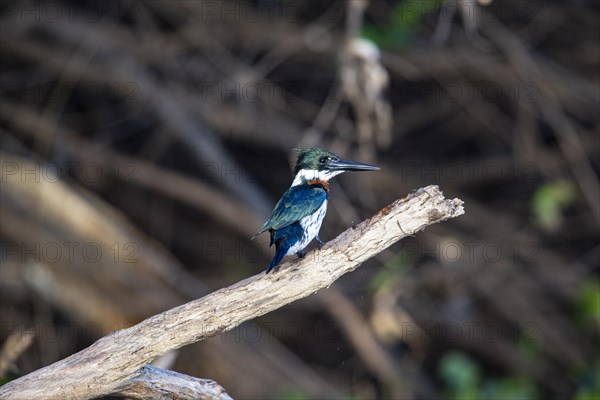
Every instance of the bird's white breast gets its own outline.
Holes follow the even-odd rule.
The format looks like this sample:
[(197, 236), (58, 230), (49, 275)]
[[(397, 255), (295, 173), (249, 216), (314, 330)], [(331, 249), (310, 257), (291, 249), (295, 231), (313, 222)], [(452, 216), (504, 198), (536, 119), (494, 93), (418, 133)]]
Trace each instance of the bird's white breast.
[(300, 220), (300, 225), (302, 226), (304, 233), (303, 237), (294, 245), (289, 249), (286, 255), (292, 255), (303, 249), (318, 235), (321, 225), (326, 213), (327, 209), (327, 205), (328, 201), (326, 199), (318, 210), (312, 214), (307, 216)]

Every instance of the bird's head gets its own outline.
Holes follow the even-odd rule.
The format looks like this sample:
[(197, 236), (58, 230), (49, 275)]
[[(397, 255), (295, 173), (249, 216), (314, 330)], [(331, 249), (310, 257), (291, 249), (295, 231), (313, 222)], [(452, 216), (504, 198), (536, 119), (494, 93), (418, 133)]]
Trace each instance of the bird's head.
[(294, 179), (293, 186), (304, 182), (308, 180), (318, 179), (327, 181), (335, 176), (347, 171), (372, 171), (381, 169), (375, 166), (349, 160), (344, 160), (332, 152), (318, 148), (310, 148), (308, 149), (294, 149), (298, 152), (298, 156), (294, 170)]

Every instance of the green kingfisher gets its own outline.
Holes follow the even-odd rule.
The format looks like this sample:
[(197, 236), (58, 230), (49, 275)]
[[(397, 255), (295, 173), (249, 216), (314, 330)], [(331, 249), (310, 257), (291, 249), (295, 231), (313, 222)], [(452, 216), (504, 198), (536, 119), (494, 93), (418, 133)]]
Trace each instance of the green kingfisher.
[(346, 171), (372, 171), (381, 169), (371, 165), (343, 159), (329, 151), (317, 148), (294, 149), (299, 153), (293, 173), (294, 179), (291, 186), (284, 194), (275, 207), (269, 219), (252, 239), (266, 231), (270, 232), (270, 245), (276, 244), (276, 253), (266, 270), (267, 274), (282, 261), (283, 257), (295, 254), (300, 258), (304, 256), (303, 250), (315, 237), (320, 249), (323, 243), (318, 234), (327, 209), (329, 190), (328, 180)]

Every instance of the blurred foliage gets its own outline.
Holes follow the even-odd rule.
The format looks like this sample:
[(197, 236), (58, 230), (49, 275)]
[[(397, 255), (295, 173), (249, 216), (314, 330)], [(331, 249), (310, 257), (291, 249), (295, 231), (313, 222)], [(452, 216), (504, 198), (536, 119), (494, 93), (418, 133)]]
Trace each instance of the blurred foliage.
[(570, 182), (562, 181), (560, 182), (548, 183), (539, 187), (534, 194), (532, 201), (532, 209), (537, 222), (543, 228), (549, 231), (555, 231), (559, 229), (563, 220), (562, 215), (563, 210), (577, 199), (577, 193), (574, 184)]
[(450, 398), (454, 399), (469, 400), (479, 398), (478, 393), (478, 388), (481, 378), (481, 373), (479, 365), (462, 352), (452, 351), (444, 355), (439, 362), (438, 373), (441, 379), (445, 382)]
[(369, 283), (369, 290), (374, 293), (383, 290), (385, 290), (394, 285), (397, 280), (415, 263), (407, 254), (405, 250), (401, 249), (398, 253), (385, 263), (382, 267), (371, 279)]
[(594, 366), (588, 370), (584, 370), (579, 377), (580, 382), (577, 391), (574, 396), (575, 400), (596, 400), (600, 399), (600, 350), (597, 350), (598, 352)]
[(415, 38), (421, 22), (424, 15), (436, 12), (443, 2), (442, 0), (428, 1), (423, 2), (418, 0), (409, 0), (398, 3), (392, 13), (389, 21), (385, 23), (378, 23), (376, 24), (367, 22), (362, 26), (361, 36), (370, 40), (380, 47), (386, 49), (399, 49), (410, 45)]
[(481, 370), (481, 366), (464, 353), (453, 351), (446, 354), (440, 359), (438, 367), (438, 375), (447, 386), (446, 392), (449, 399), (460, 400), (488, 400), (509, 399), (530, 400), (539, 398), (535, 384), (526, 378), (520, 377), (508, 377), (499, 379), (489, 378), (482, 379), (483, 375)]
[(0, 386), (17, 378), (18, 376), (14, 374), (9, 372), (2, 376), (0, 376)]
[(542, 352), (543, 348), (541, 338), (538, 332), (533, 332), (525, 328), (520, 334), (517, 346), (520, 353), (526, 355), (528, 358), (533, 359), (539, 356)]
[[(97, 221), (74, 216), (82, 207), (70, 207), (66, 216), (34, 207), (56, 197), (52, 191), (33, 197), (2, 189), (1, 242), (9, 244), (0, 284), (2, 322), (23, 327), (58, 327), (80, 335), (36, 335), (36, 343), (20, 356), (15, 369), (22, 375), (82, 349), (116, 326), (125, 326), (261, 271), (271, 257), (267, 240), (249, 242), (290, 180), (289, 149), (315, 145), (382, 166), (381, 172), (365, 178), (342, 176), (333, 182), (331, 207), (321, 233), (328, 240), (384, 205), (423, 185), (437, 183), (448, 196), (465, 199), (466, 215), (449, 223), (439, 224), (401, 242), (331, 287), (345, 295), (385, 355), (397, 364), (391, 374), (406, 383), (409, 399), (599, 399), (600, 271), (595, 187), (600, 166), (598, 155), (599, 10), (597, 2), (457, 2), (450, 22), (440, 0), (370, 0), (358, 32), (378, 46), (380, 69), (356, 69), (365, 79), (385, 69), (385, 98), (392, 108), (393, 126), (389, 143), (374, 144), (359, 131), (358, 108), (334, 90), (338, 84), (350, 1), (259, 0), (238, 2), (202, 1), (55, 2), (64, 17), (49, 21), (42, 1), (7, 4), (0, 41), (2, 100), (0, 127), (3, 152), (69, 172), (69, 165), (103, 167), (102, 179), (90, 180), (77, 168), (64, 176), (69, 190), (83, 199), (99, 199), (106, 205)], [(175, 370), (218, 381), (236, 398), (308, 399), (327, 395), (375, 397), (392, 392), (387, 375), (378, 373), (349, 335), (355, 333), (319, 303), (317, 295), (268, 314), (261, 342), (228, 335), (191, 346), (179, 354)], [(51, 261), (35, 250), (47, 244), (97, 241), (66, 224), (73, 218), (87, 230), (104, 223), (124, 229), (120, 242), (140, 245), (139, 263), (89, 262), (83, 257)], [(484, 335), (454, 340), (443, 334), (444, 328), (461, 322), (506, 331), (495, 348)], [(32, 281), (31, 258), (53, 280)], [(463, 15), (459, 5), (484, 6), (478, 19)], [(450, 33), (437, 43), (434, 36), (444, 21)], [(286, 326), (302, 328), (304, 334), (291, 337), (284, 335)], [(133, 177), (118, 171), (118, 165), (137, 167)], [(248, 96), (243, 89), (264, 88), (263, 96)], [(450, 263), (448, 250), (457, 248), (460, 257)], [(82, 336), (86, 327), (104, 327)], [(0, 384), (15, 377), (9, 371)], [(499, 249), (497, 258), (485, 250)], [(107, 230), (97, 229), (103, 240)]]
[[(311, 396), (299, 388), (292, 388), (281, 391), (273, 398), (279, 400), (310, 400)], [(346, 395), (348, 396), (341, 397), (339, 400), (367, 400), (360, 396)]]
[(504, 399), (508, 400), (512, 399), (517, 400), (527, 400), (540, 398), (535, 384), (529, 379), (522, 377), (508, 377), (510, 378), (494, 379), (488, 379), (483, 383), (481, 391), (480, 399), (487, 399), (491, 400)]
[(582, 323), (594, 323), (597, 329), (600, 322), (600, 280), (592, 278), (588, 278), (583, 281), (578, 291), (577, 312), (579, 318)]
[(289, 389), (281, 391), (277, 394), (276, 398), (283, 400), (309, 400), (310, 396), (299, 388), (295, 388), (293, 389)]

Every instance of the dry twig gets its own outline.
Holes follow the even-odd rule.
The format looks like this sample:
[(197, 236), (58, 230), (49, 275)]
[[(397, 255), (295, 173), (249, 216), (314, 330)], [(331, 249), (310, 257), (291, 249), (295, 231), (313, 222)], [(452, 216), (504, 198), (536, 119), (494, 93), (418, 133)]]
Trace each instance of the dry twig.
[(166, 398), (178, 400), (208, 400), (215, 399), (230, 400), (231, 398), (220, 385), (213, 381), (208, 379), (201, 379), (148, 365), (142, 368), (131, 378), (126, 382), (123, 389), (119, 389), (115, 392), (130, 399), (139, 399)]

